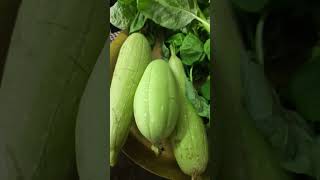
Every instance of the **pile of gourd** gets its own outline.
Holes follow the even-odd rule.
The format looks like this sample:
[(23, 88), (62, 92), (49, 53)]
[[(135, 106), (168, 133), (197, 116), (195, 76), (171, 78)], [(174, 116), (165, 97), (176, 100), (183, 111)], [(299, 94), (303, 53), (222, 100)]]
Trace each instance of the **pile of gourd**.
[(208, 144), (206, 131), (203, 123), (193, 106), (186, 96), (186, 77), (183, 65), (181, 61), (175, 54), (171, 54), (169, 61), (158, 59), (152, 60), (150, 44), (144, 35), (140, 33), (132, 33), (125, 41), (121, 47), (115, 67), (112, 78), (110, 90), (110, 165), (113, 166), (117, 163), (117, 159), (121, 149), (125, 143), (130, 130), (131, 125), (135, 122), (142, 135), (152, 143), (152, 147), (150, 147), (157, 155), (161, 153), (160, 146), (160, 142), (165, 139), (170, 139), (171, 144), (176, 161), (182, 171), (186, 174), (194, 178), (202, 174), (205, 170), (208, 163)]

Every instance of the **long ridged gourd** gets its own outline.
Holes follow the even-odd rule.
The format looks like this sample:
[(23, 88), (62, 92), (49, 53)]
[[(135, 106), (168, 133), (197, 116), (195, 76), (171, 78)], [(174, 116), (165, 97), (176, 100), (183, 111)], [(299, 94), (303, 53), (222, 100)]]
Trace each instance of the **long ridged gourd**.
[(127, 138), (131, 126), (133, 121), (133, 101), (135, 92), (139, 82), (147, 66), (151, 61), (151, 48), (148, 41), (145, 36), (139, 33), (132, 33), (126, 40), (122, 46), (119, 53), (114, 72), (111, 84), (110, 91), (110, 165), (113, 166), (116, 164), (118, 155)]
[(205, 170), (207, 166), (209, 157), (207, 136), (203, 122), (201, 118), (197, 113), (190, 101), (187, 98), (185, 94), (186, 90), (185, 86), (186, 78), (183, 66), (180, 59), (174, 54), (172, 54), (169, 61), (169, 64), (178, 83), (180, 94), (181, 105), (179, 118), (174, 132), (172, 134), (171, 139), (174, 155), (178, 164), (180, 168), (184, 173), (193, 177), (194, 178), (202, 174)]
[(160, 142), (162, 140), (166, 138), (171, 134), (175, 127), (177, 121), (178, 115), (179, 104), (178, 93), (178, 87), (174, 76), (169, 65), (165, 60), (158, 59), (151, 62), (146, 69), (136, 91), (134, 101), (134, 114), (136, 123), (138, 128), (144, 137), (145, 137), (156, 147)]

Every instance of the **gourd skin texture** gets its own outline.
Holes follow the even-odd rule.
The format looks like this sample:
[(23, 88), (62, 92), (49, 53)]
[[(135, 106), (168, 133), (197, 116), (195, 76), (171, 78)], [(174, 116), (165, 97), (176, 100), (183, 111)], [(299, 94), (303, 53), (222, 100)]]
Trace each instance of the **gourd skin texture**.
[(169, 64), (174, 74), (179, 86), (180, 94), (181, 106), (180, 113), (175, 131), (172, 133), (171, 140), (172, 145), (174, 154), (178, 164), (181, 170), (186, 174), (193, 176), (197, 176), (203, 173), (207, 167), (209, 155), (208, 150), (208, 144), (207, 137), (204, 125), (201, 118), (197, 113), (194, 108), (185, 95), (185, 82), (186, 78), (184, 72), (183, 66), (180, 60), (174, 55), (172, 55), (169, 61)]
[(136, 89), (145, 69), (151, 61), (151, 48), (148, 41), (142, 34), (138, 33), (132, 33), (126, 40), (122, 46), (120, 51), (114, 72), (111, 84), (110, 91), (110, 165), (113, 166), (116, 164), (118, 155), (127, 138), (131, 125), (133, 121), (133, 104), (134, 96)]
[(117, 58), (122, 45), (124, 43), (128, 36), (127, 35), (125, 32), (121, 32), (116, 38), (110, 45), (110, 74), (109, 74), (112, 79), (113, 72), (115, 68)]
[(166, 138), (171, 134), (175, 127), (177, 121), (178, 115), (179, 101), (177, 92), (178, 88), (175, 80), (168, 63), (166, 61), (157, 59), (151, 62), (145, 71), (136, 91), (134, 101), (134, 114), (136, 123), (138, 128), (144, 137), (145, 137), (154, 144), (159, 143), (162, 139)]

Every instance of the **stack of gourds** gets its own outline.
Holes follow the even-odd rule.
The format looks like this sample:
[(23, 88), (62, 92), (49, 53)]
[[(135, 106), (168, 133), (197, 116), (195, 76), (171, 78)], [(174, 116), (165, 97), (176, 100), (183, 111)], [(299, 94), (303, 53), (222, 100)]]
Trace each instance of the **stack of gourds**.
[(151, 149), (158, 155), (161, 153), (161, 141), (165, 139), (170, 139), (174, 154), (177, 162), (181, 170), (186, 174), (194, 178), (200, 176), (205, 170), (208, 163), (208, 147), (207, 136), (203, 122), (186, 96), (186, 76), (181, 61), (175, 54), (171, 54), (169, 61), (158, 59), (152, 60), (150, 44), (144, 35), (140, 33), (132, 33), (124, 42), (120, 49), (114, 71), (112, 77), (110, 92), (110, 166), (116, 165), (118, 155), (126, 140), (130, 130), (131, 125), (135, 122), (142, 135), (152, 143)]

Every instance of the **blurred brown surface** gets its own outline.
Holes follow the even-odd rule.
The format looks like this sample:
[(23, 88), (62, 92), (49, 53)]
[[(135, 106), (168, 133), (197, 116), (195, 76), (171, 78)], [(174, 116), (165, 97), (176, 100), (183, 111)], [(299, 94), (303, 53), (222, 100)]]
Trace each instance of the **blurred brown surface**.
[(115, 167), (111, 168), (111, 175), (110, 179), (113, 180), (150, 180), (167, 180), (151, 173), (145, 170), (133, 162), (122, 153), (121, 153), (118, 160), (118, 164)]

